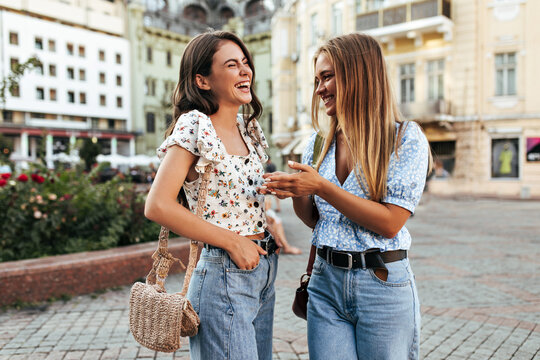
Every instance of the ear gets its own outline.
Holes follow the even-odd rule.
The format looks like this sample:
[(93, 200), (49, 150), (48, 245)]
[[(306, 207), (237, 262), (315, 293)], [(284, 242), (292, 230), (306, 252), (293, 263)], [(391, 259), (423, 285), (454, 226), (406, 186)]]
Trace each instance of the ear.
[(203, 90), (209, 90), (211, 89), (206, 77), (205, 77), (200, 74), (196, 74), (195, 80), (197, 87), (198, 87)]

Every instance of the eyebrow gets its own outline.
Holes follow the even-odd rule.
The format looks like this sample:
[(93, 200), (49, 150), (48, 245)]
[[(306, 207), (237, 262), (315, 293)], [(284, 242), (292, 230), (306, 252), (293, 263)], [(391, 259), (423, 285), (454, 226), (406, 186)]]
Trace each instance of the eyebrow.
[(332, 73), (333, 71), (329, 69), (324, 69), (326, 70), (323, 70), (314, 76), (318, 77), (323, 76), (328, 73)]
[[(227, 60), (222, 64), (226, 64), (231, 61), (238, 62), (238, 60), (233, 58)], [(240, 60), (243, 62), (245, 60), (247, 60), (247, 57), (244, 57)]]

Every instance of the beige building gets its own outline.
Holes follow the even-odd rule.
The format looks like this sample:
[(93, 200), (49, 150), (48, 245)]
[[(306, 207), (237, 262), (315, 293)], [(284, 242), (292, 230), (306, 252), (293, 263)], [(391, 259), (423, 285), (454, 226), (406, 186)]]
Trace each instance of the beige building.
[(305, 142), (297, 138), (311, 132), (309, 114), (313, 82), (312, 54), (319, 44), (333, 35), (352, 32), (365, 32), (377, 38), (383, 46), (398, 102), (405, 117), (419, 122), (426, 132), (436, 159), (437, 170), (429, 186), (431, 192), (443, 194), (470, 194), (500, 196), (540, 197), (540, 81), (540, 70), (537, 65), (540, 58), (540, 49), (537, 45), (540, 29), (534, 22), (534, 15), (540, 13), (540, 2), (533, 0), (436, 0), (394, 1), (357, 0), (356, 2), (299, 0), (289, 2), (274, 16), (273, 36), (274, 40), (273, 55), (274, 98), (275, 140), (282, 148), (283, 158), (299, 158)]

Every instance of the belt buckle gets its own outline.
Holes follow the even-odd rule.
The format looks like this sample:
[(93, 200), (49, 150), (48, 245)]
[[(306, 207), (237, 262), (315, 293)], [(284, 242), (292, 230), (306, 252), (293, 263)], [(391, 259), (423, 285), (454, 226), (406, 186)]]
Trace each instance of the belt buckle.
[(348, 263), (349, 264), (345, 267), (343, 266), (335, 265), (332, 260), (332, 262), (330, 262), (333, 266), (337, 268), (349, 270), (352, 269), (353, 263), (353, 259), (352, 254), (348, 253), (340, 252), (335, 252), (342, 254), (347, 255)]

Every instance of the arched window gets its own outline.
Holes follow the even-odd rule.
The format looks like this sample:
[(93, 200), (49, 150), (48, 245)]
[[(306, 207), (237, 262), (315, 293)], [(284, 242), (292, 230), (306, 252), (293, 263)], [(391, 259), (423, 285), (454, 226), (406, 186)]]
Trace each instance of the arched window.
[(183, 13), (183, 15), (186, 19), (194, 21), (201, 23), (206, 23), (207, 19), (207, 14), (205, 10), (201, 6), (195, 5), (188, 5), (190, 6), (185, 7)]
[(254, 16), (265, 13), (266, 9), (264, 5), (264, 1), (260, 0), (251, 0), (246, 6), (246, 14), (244, 14), (248, 17)]
[(234, 13), (233, 10), (228, 7), (223, 7), (220, 11), (220, 17), (225, 20), (229, 20), (229, 19), (234, 17)]

